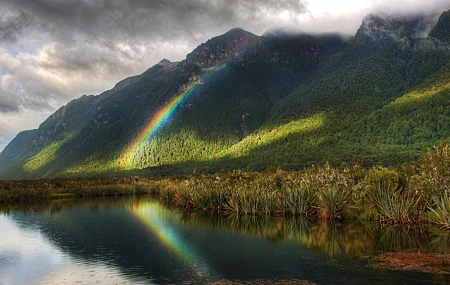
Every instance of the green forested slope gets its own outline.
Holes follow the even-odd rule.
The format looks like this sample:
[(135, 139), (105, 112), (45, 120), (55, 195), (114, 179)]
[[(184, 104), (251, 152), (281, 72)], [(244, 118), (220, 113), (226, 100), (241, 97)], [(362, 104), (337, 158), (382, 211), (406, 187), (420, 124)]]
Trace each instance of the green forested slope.
[[(57, 111), (36, 130), (20, 133), (0, 155), (0, 179), (10, 179), (65, 175), (116, 175), (118, 170), (144, 174), (209, 172), (239, 168), (263, 169), (274, 164), (287, 168), (301, 168), (310, 164), (328, 161), (339, 163), (359, 157), (369, 164), (379, 161), (391, 164), (412, 160), (423, 154), (431, 146), (450, 137), (450, 104), (448, 86), (450, 81), (449, 46), (444, 32), (448, 27), (448, 12), (442, 15), (429, 35), (424, 32), (429, 30), (429, 19), (422, 17), (396, 17), (372, 15), (365, 18), (354, 40), (335, 35), (295, 35), (276, 32), (258, 37), (237, 28), (200, 46), (178, 64), (164, 60), (141, 75), (124, 80), (113, 89), (98, 96), (83, 96)], [(139, 145), (130, 163), (123, 163), (123, 153), (158, 111), (166, 107), (174, 96), (194, 88), (192, 94), (178, 106), (162, 128), (150, 139)]]
[[(286, 168), (300, 168), (309, 164), (327, 161), (339, 162), (360, 158), (369, 164), (382, 161), (388, 164), (414, 160), (425, 153), (427, 149), (441, 141), (447, 141), (450, 137), (450, 65), (447, 64), (416, 87), (402, 92), (401, 76), (379, 62), (360, 70), (361, 77), (378, 69), (380, 75), (384, 69), (390, 71), (384, 77), (380, 76), (374, 81), (372, 76), (358, 82), (363, 85), (340, 83), (339, 78), (352, 78), (344, 73), (333, 74), (325, 79), (327, 84), (320, 81), (307, 87), (300, 88), (275, 107), (271, 118), (264, 126), (227, 151), (227, 157), (244, 157), (259, 167), (276, 164)], [(346, 94), (340, 100), (338, 94)], [(353, 92), (364, 89), (364, 93)]]

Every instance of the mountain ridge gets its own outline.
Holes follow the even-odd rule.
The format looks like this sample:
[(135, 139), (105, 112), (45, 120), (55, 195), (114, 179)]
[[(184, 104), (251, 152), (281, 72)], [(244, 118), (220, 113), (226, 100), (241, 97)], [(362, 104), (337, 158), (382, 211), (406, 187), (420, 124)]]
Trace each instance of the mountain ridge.
[[(417, 119), (422, 122), (420, 126), (407, 120), (408, 115), (396, 107), (397, 114), (381, 111), (406, 94), (415, 94), (414, 88), (420, 85), (432, 89), (448, 79), (449, 46), (443, 33), (448, 27), (448, 12), (444, 12), (436, 24), (423, 15), (391, 18), (372, 14), (365, 18), (353, 41), (338, 34), (311, 35), (307, 34), (282, 34), (258, 36), (238, 28), (211, 39), (197, 47), (182, 61), (173, 63), (164, 59), (140, 75), (127, 78), (117, 83), (112, 89), (95, 96), (83, 96), (60, 108), (35, 130), (21, 132), (0, 154), (0, 179), (90, 175), (113, 175), (118, 172), (173, 174), (181, 173), (225, 171), (236, 168), (260, 170), (272, 165), (295, 169), (329, 160), (338, 163), (359, 156), (370, 164), (379, 160), (390, 164), (415, 159), (439, 140), (447, 140), (450, 136), (442, 127), (450, 126), (446, 107), (434, 115), (428, 105), (430, 101), (418, 101), (429, 114), (415, 110)], [(124, 153), (139, 135), (142, 140), (131, 150), (132, 156), (123, 164)], [(437, 94), (442, 106), (446, 106), (445, 95), (449, 91), (443, 87)], [(399, 138), (392, 140), (391, 128), (399, 132)], [(409, 122), (410, 130), (401, 126), (396, 122)], [(441, 134), (433, 135), (432, 128), (441, 130)], [(380, 123), (368, 123), (376, 119)], [(407, 138), (416, 137), (416, 142)]]

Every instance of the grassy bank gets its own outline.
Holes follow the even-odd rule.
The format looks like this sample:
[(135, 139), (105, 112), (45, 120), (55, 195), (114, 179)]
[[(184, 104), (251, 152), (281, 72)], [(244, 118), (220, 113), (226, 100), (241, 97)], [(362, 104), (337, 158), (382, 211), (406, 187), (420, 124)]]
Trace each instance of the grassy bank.
[(158, 189), (155, 188), (163, 181), (160, 180), (133, 177), (129, 178), (105, 178), (99, 179), (95, 178), (87, 179), (43, 179), (12, 181), (0, 181), (0, 203), (13, 202), (27, 202), (45, 199), (64, 198), (72, 198), (95, 197), (111, 196), (134, 195), (156, 193)]
[(362, 162), (358, 160), (337, 167), (327, 164), (316, 166), (300, 171), (284, 171), (280, 169), (269, 169), (263, 172), (252, 172), (234, 171), (230, 173), (211, 175), (197, 175), (186, 177), (147, 178), (83, 179), (73, 180), (65, 179), (21, 181), (0, 181), (0, 201), (29, 201), (63, 196), (90, 197), (157, 193), (163, 199), (180, 208), (219, 212), (226, 214), (251, 215), (300, 215), (319, 220), (332, 220), (355, 219), (375, 221), (385, 224), (406, 224), (422, 222), (435, 223), (450, 230), (450, 149), (448, 145), (441, 144), (418, 161), (400, 165), (394, 168), (385, 168), (381, 164), (365, 169)]

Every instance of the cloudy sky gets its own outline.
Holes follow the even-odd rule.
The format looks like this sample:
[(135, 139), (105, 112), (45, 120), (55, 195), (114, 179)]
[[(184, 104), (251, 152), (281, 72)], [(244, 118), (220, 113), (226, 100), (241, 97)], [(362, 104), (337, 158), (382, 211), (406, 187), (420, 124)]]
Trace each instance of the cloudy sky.
[(59, 107), (84, 94), (98, 94), (113, 87), (115, 83), (126, 77), (141, 73), (164, 58), (174, 61), (185, 59), (185, 55), (201, 43), (234, 27), (240, 27), (259, 35), (272, 28), (289, 27), (311, 32), (330, 32), (335, 31), (347, 34), (354, 34), (359, 26), (363, 17), (372, 11), (387, 10), (407, 12), (438, 10), (442, 11), (450, 9), (449, 0), (237, 0), (5, 0), (0, 0), (0, 151), (22, 130), (37, 128), (39, 124)]

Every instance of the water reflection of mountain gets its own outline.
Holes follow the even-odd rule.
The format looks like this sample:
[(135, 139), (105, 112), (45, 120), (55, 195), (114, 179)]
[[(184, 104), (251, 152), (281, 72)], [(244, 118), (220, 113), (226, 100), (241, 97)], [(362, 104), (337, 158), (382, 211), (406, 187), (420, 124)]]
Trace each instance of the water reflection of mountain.
[(35, 213), (40, 210), (35, 208), (33, 213), (12, 214), (12, 218), (22, 227), (37, 227), (44, 236), (64, 252), (88, 262), (102, 262), (120, 268), (125, 275), (147, 276), (158, 283), (175, 282), (181, 282), (185, 278), (195, 280), (201, 280), (205, 278), (171, 254), (170, 249), (161, 246), (156, 237), (151, 235), (139, 219), (134, 216), (130, 208), (135, 206), (139, 200), (131, 199), (100, 199), (81, 202), (77, 201), (60, 204), (54, 201), (46, 205), (39, 206), (45, 212)]
[(24, 209), (13, 208), (11, 216), (17, 224), (25, 228), (31, 227), (38, 228), (44, 236), (64, 252), (74, 257), (91, 262), (103, 262), (120, 270), (128, 276), (148, 277), (158, 283), (177, 283), (187, 280), (202, 282), (219, 279), (296, 278), (324, 284), (360, 283), (384, 284), (401, 283), (405, 284), (416, 283), (419, 279), (425, 284), (436, 284), (427, 275), (413, 272), (400, 273), (389, 271), (376, 271), (369, 266), (366, 258), (377, 253), (401, 249), (419, 249), (423, 251), (444, 252), (450, 249), (448, 235), (436, 234), (433, 229), (414, 228), (408, 229), (401, 228), (379, 229), (375, 226), (318, 224), (295, 218), (243, 217), (213, 215), (200, 212), (175, 212), (149, 198), (119, 198), (113, 199), (79, 200), (62, 202), (52, 201)]

